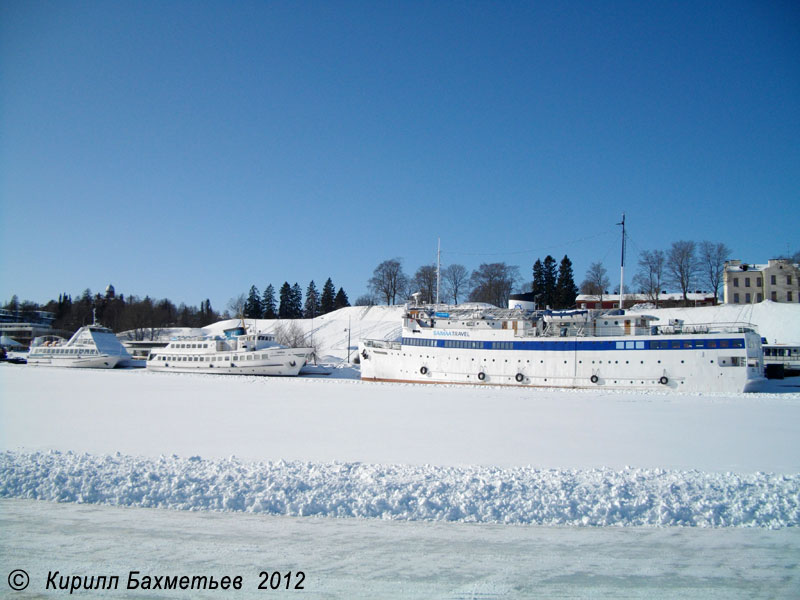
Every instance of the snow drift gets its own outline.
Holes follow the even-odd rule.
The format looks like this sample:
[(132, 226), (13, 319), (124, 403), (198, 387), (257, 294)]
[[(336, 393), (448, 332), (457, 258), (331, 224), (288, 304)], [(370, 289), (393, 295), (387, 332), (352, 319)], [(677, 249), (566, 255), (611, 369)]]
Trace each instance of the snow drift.
[(800, 475), (747, 474), (638, 469), (542, 470), (532, 468), (452, 467), (300, 462), (245, 462), (232, 457), (226, 460), (205, 460), (197, 456), (186, 458), (174, 456), (153, 458), (49, 452), (24, 453), (8, 451), (0, 455), (0, 496), (68, 502), (194, 510), (234, 511), (294, 516), (314, 516), (489, 523), (591, 526), (669, 526), (781, 528), (800, 525)]

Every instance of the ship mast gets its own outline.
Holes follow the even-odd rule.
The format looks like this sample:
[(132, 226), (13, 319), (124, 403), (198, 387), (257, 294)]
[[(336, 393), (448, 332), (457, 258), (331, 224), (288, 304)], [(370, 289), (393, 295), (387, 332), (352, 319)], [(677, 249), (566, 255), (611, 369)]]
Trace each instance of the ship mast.
[(621, 266), (620, 285), (619, 308), (623, 310), (624, 304), (624, 271), (625, 249), (625, 213), (623, 213), (621, 222), (616, 224), (622, 226), (622, 233), (621, 256)]
[(436, 282), (436, 304), (439, 305), (440, 276), (440, 255), (441, 251), (440, 246), (440, 238), (437, 238), (437, 259)]

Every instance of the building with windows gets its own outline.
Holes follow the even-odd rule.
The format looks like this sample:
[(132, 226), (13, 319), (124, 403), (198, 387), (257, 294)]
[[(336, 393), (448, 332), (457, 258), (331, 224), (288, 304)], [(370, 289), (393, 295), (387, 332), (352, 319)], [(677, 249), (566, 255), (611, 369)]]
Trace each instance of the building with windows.
[(800, 265), (787, 259), (770, 259), (767, 264), (743, 263), (739, 260), (730, 260), (725, 263), (723, 282), (724, 303), (729, 304), (753, 304), (767, 300), (783, 303), (795, 303), (800, 302)]
[(27, 347), (35, 337), (46, 335), (60, 334), (51, 327), (56, 317), (52, 312), (37, 310), (18, 310), (0, 309), (0, 334), (9, 338)]

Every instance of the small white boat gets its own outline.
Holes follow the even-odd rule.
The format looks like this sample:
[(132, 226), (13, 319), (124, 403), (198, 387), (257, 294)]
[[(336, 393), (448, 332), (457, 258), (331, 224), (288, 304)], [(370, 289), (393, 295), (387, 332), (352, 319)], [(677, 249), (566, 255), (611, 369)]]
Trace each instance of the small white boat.
[(47, 336), (34, 339), (27, 357), (27, 364), (37, 366), (56, 366), (76, 368), (113, 368), (121, 365), (132, 358), (111, 330), (96, 323), (82, 327), (67, 341), (54, 336)]
[(297, 376), (313, 352), (313, 348), (290, 348), (277, 343), (273, 335), (262, 333), (244, 333), (225, 338), (216, 337), (178, 339), (171, 341), (166, 347), (153, 349), (148, 358), (146, 368), (151, 371), (282, 376)]

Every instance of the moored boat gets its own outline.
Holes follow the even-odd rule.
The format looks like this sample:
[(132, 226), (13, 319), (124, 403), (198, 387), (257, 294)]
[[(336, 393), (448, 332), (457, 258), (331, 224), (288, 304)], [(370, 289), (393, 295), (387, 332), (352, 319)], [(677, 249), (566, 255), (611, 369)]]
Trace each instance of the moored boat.
[(56, 366), (76, 368), (112, 368), (123, 365), (132, 358), (112, 330), (95, 323), (85, 326), (77, 330), (69, 340), (52, 336), (48, 336), (34, 339), (27, 357), (27, 364), (37, 366)]
[(277, 343), (273, 335), (264, 333), (242, 333), (228, 337), (201, 337), (177, 339), (170, 341), (166, 347), (151, 350), (146, 366), (150, 371), (279, 376), (297, 376), (308, 359), (313, 353), (313, 348), (290, 348)]
[(687, 325), (677, 321), (665, 326), (654, 325), (655, 317), (627, 311), (545, 311), (531, 312), (482, 306), (471, 307), (407, 306), (403, 319), (401, 338), (397, 340), (363, 340), (360, 346), (362, 380), (608, 389), (652, 389), (684, 391), (733, 392), (754, 391), (763, 383), (764, 359), (759, 335), (752, 326), (744, 323)]

